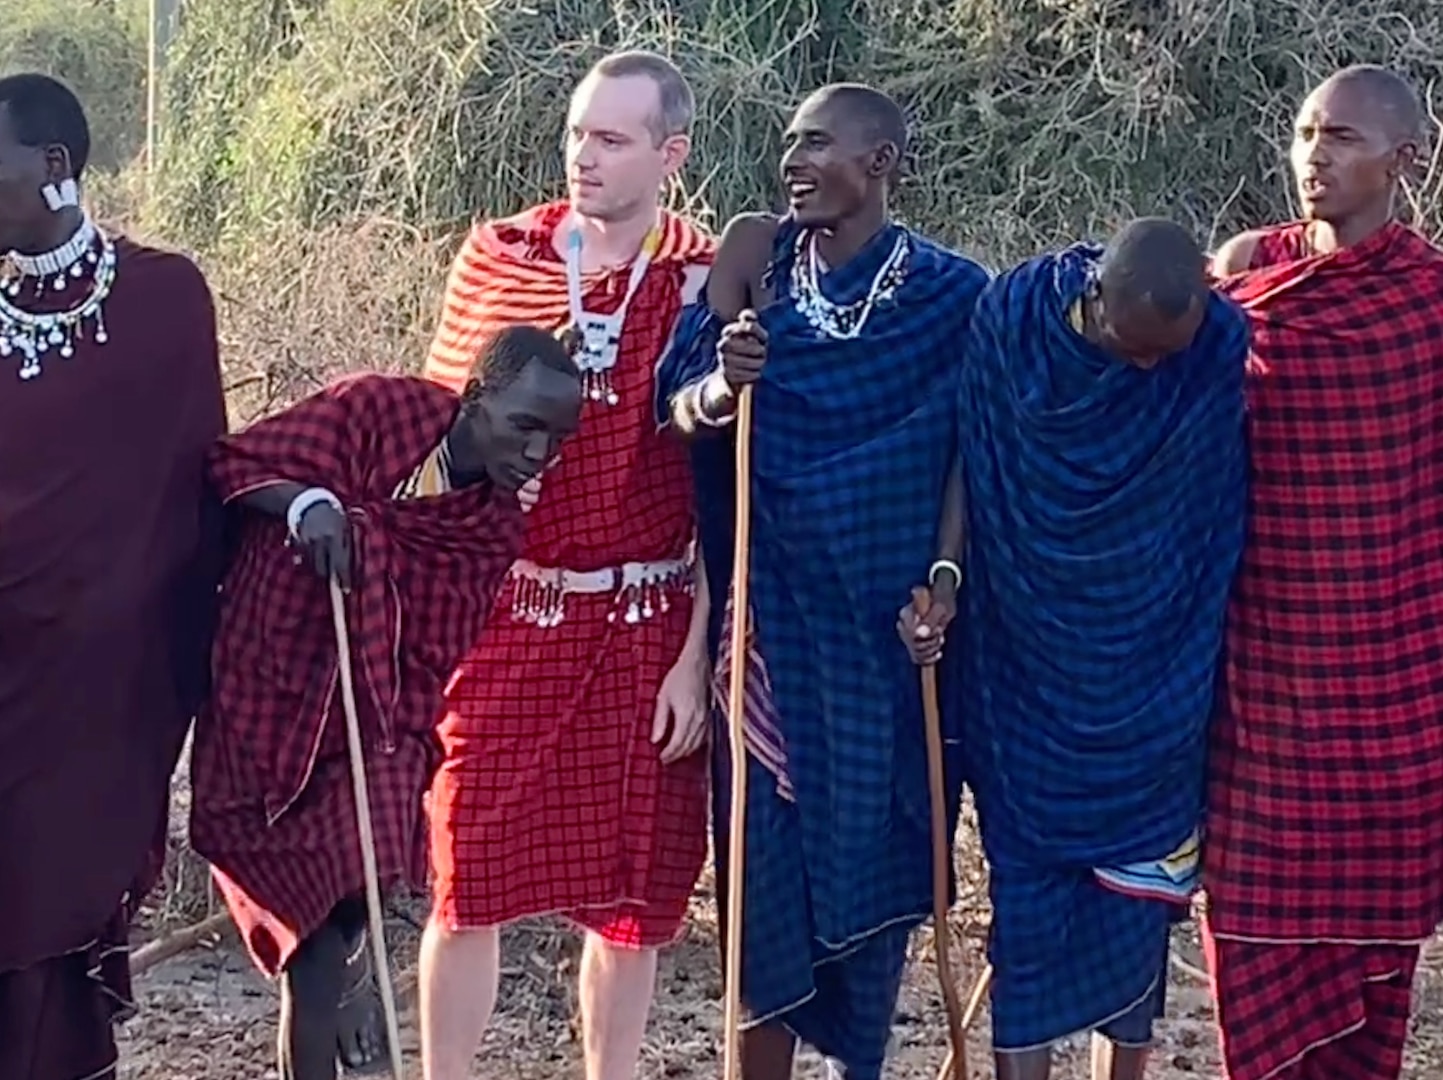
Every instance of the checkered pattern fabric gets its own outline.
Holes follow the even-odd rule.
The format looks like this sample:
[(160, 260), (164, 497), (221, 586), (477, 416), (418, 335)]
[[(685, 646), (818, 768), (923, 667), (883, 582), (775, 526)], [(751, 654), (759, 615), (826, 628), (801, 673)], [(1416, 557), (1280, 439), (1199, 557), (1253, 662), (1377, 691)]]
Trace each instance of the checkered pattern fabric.
[(1247, 324), (1237, 305), (1213, 295), (1192, 346), (1147, 370), (1120, 361), (1083, 337), (1070, 320), (1102, 252), (1096, 246), (1078, 245), (1028, 262), (994, 280), (978, 303), (960, 394), (959, 442), (969, 514), (962, 681), (963, 755), (977, 799), (983, 840), (994, 874), (994, 1041), (1005, 1050), (1041, 1045), (1117, 1017), (1142, 999), (1161, 972), (1173, 903), (1117, 894), (1099, 884), (1093, 870), (1166, 857), (1197, 827), (1202, 808), (1207, 727), (1212, 713), (1228, 591), (1243, 544), (1246, 471), (1243, 420)]
[[(657, 693), (683, 642), (692, 606), (685, 592), (677, 589), (668, 611), (630, 625), (620, 620), (611, 595), (571, 595), (562, 624), (546, 629), (515, 617), (509, 588), (448, 689), (449, 714), (441, 728), (446, 760), (432, 791), (435, 910), (452, 927), (490, 926), (528, 915), (559, 912), (625, 946), (660, 946), (676, 936), (705, 856), (706, 773), (703, 756), (664, 767), (649, 736)], [(663, 239), (627, 311), (613, 383), (620, 404), (586, 401), (579, 430), (543, 479), (540, 501), (527, 518), (524, 557), (543, 566), (589, 572), (637, 561), (683, 559), (695, 536), (693, 492), (685, 447), (654, 422), (655, 367), (681, 308), (684, 271), (709, 261), (712, 242), (677, 218), (663, 215)], [(427, 368), (430, 377), (450, 382), (456, 369), (447, 362), (457, 339), (521, 321), (562, 330), (569, 321), (564, 267), (552, 240), (567, 208), (559, 202), (474, 230), (452, 273), (443, 319)], [(623, 299), (629, 268), (586, 278), (583, 302), (598, 315), (614, 312)]]
[(1250, 535), (1229, 619), (1226, 705), (1215, 731), (1204, 876), (1214, 929), (1220, 936), (1280, 941), (1412, 942), (1426, 938), (1443, 914), (1443, 585), (1443, 494), (1434, 475), (1443, 451), (1443, 254), (1408, 229), (1391, 225), (1358, 245), (1331, 255), (1296, 259), (1300, 226), (1266, 236), (1259, 252), (1262, 267), (1225, 285), (1254, 322), (1249, 393), (1249, 434), (1253, 467)]
[[(742, 995), (753, 1016), (780, 1020), (863, 1077), (881, 1061), (895, 1001), (896, 980), (878, 980), (878, 971), (900, 970), (907, 932), (931, 911), (930, 835), (924, 734), (917, 675), (895, 633), (896, 613), (926, 574), (934, 552), (941, 493), (952, 450), (953, 388), (974, 301), (987, 278), (980, 266), (891, 225), (873, 238), (853, 260), (826, 273), (822, 285), (831, 301), (847, 305), (863, 298), (900, 236), (910, 245), (907, 278), (893, 299), (879, 303), (858, 339), (825, 338), (787, 298), (759, 313), (769, 335), (769, 362), (755, 392), (750, 585), (757, 644), (768, 674), (793, 802), (779, 794), (775, 775), (750, 760)], [(704, 339), (681, 343), (663, 365), (664, 389), (671, 393), (709, 371), (715, 357)], [(770, 272), (784, 294), (796, 248), (796, 225), (782, 224)], [(725, 851), (726, 789), (718, 792), (719, 851)], [(701, 515), (724, 513), (729, 503), (713, 503), (702, 488)], [(729, 545), (705, 552), (709, 562), (731, 560)], [(731, 481), (723, 474), (698, 479), (715, 489)]]
[[(483, 484), (441, 495), (396, 501), (391, 496), (447, 434), (459, 405), (454, 393), (419, 379), (367, 375), (348, 379), (223, 441), (212, 456), (212, 478), (228, 503), (279, 480), (326, 487), (340, 498), (352, 519), (355, 584), (346, 606), (379, 865), (384, 881), (425, 885), (425, 853), (421, 801), (439, 756), (434, 727), (451, 670), (476, 637), (506, 572), (521, 548), (522, 516), (515, 496)], [(237, 510), (243, 517), (241, 544), (224, 582), (213, 697), (198, 718), (193, 756), (192, 841), (210, 863), (259, 968), (275, 975), (299, 941), (320, 925), (337, 901), (363, 888), (328, 589), (308, 564), (296, 565), (283, 522)]]
[(1395, 1077), (1407, 1024), (1410, 957), (1443, 917), (1443, 599), (1443, 498), (1434, 475), (1443, 450), (1443, 304), (1443, 254), (1410, 230), (1392, 224), (1351, 248), (1318, 257), (1308, 251), (1305, 225), (1293, 223), (1263, 234), (1252, 271), (1223, 283), (1254, 324), (1248, 390), (1252, 480), (1249, 540), (1229, 617), (1225, 701), (1213, 738), (1204, 880), (1219, 957), (1217, 993), (1232, 1080)]
[(1408, 1037), (1414, 975), (1421, 953), (1418, 945), (1272, 944), (1219, 939), (1209, 934), (1204, 939), (1216, 996), (1226, 1080), (1398, 1080)]
[(995, 970), (991, 994), (993, 1045), (1001, 1051), (1016, 1051), (1043, 1046), (1083, 1031), (1103, 1030), (1135, 1045), (1149, 1042), (1151, 1022), (1159, 1013), (1152, 1006), (1152, 992), (1165, 976), (1169, 931), (1173, 916), (1187, 910), (1166, 901), (1124, 895), (1102, 886), (1089, 868), (1048, 868), (993, 863), (989, 886), (994, 913), (988, 956)]

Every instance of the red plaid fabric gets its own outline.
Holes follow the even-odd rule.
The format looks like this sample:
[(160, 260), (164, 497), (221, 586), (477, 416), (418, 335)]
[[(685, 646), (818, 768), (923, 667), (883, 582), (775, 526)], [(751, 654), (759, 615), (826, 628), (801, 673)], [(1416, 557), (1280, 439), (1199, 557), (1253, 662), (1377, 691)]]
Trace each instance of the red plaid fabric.
[[(478, 632), (521, 542), (523, 518), (515, 497), (483, 485), (441, 495), (397, 501), (391, 495), (442, 440), (456, 416), (457, 395), (423, 380), (369, 375), (348, 379), (222, 442), (212, 460), (212, 475), (227, 503), (281, 479), (327, 487), (346, 504), (353, 525), (355, 585), (346, 609), (382, 880), (424, 886), (426, 860), (422, 797), (440, 756), (435, 733), (445, 681)], [(272, 975), (340, 899), (363, 888), (328, 589), (308, 565), (295, 564), (280, 521), (246, 514), (240, 548), (225, 580), (211, 701), (197, 721), (193, 761), (192, 843), (216, 868), (218, 881), (259, 968)]]
[(1409, 1029), (1413, 980), (1421, 949), (1413, 945), (1260, 944), (1203, 935), (1217, 1000), (1223, 1062), (1227, 1080), (1398, 1080)]
[[(1213, 742), (1204, 873), (1212, 930), (1224, 944), (1218, 991), (1233, 1080), (1271, 1076), (1303, 1048), (1341, 1038), (1357, 1027), (1364, 1008), (1382, 1010), (1360, 1038), (1403, 1037), (1392, 1013), (1400, 1010), (1374, 966), (1392, 967), (1433, 932), (1443, 910), (1443, 566), (1443, 487), (1438, 463), (1443, 460), (1443, 255), (1407, 228), (1389, 226), (1357, 246), (1330, 255), (1308, 256), (1301, 224), (1265, 234), (1253, 270), (1221, 285), (1252, 317), (1248, 427), (1252, 460), (1250, 534), (1228, 621), (1225, 695)], [(1387, 1072), (1328, 1071), (1285, 1075), (1384, 1076)], [(1311, 980), (1305, 1024), (1292, 1012)]]
[[(436, 915), (452, 928), (493, 926), (527, 915), (560, 912), (624, 945), (655, 946), (675, 937), (705, 856), (706, 772), (703, 756), (665, 768), (649, 738), (657, 689), (681, 649), (692, 605), (678, 590), (669, 611), (631, 625), (618, 618), (612, 596), (572, 595), (562, 625), (546, 629), (513, 617), (511, 589), (503, 593), (480, 641), (458, 670), (447, 695), (451, 711), (441, 728), (447, 758), (433, 788), (432, 837)], [(685, 271), (710, 260), (712, 242), (677, 218), (664, 214), (662, 241), (627, 313), (619, 359), (611, 377), (620, 404), (586, 401), (579, 430), (544, 479), (539, 503), (528, 516), (524, 557), (542, 566), (587, 571), (685, 557), (694, 535), (693, 491), (685, 448), (653, 421), (654, 368), (681, 308)], [(560, 329), (569, 324), (564, 267), (551, 242), (567, 206), (556, 202), (504, 222), (477, 226), (458, 257), (426, 373), (440, 381), (453, 381), (460, 341), (519, 320)], [(630, 267), (588, 277), (583, 287), (586, 306), (599, 313), (615, 311), (623, 298)]]

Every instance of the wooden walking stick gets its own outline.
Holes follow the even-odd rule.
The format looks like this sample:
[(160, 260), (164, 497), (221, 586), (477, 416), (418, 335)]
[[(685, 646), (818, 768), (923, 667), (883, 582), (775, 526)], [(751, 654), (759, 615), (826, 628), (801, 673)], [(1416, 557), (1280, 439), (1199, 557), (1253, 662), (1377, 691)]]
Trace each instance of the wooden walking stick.
[(728, 710), (728, 727), (731, 762), (731, 783), (728, 860), (723, 1080), (739, 1080), (740, 1046), (741, 977), (747, 777), (747, 754), (744, 732), (746, 673), (748, 665), (747, 633), (750, 627), (749, 570), (752, 385), (743, 386), (739, 393), (736, 421), (736, 506), (732, 584), (732, 610)]
[(371, 812), (354, 687), (344, 596), (336, 577), (330, 579), (330, 595), (337, 649), (339, 678), (345, 715), (350, 769), (352, 778), (361, 851), (374, 967), (385, 1019), (393, 1080), (404, 1080), (398, 1020), (384, 934), (383, 915)]
[[(965, 1021), (951, 969), (951, 937), (948, 919), (951, 847), (947, 830), (946, 788), (936, 669), (935, 664), (921, 667), (931, 816), (932, 848), (933, 910), (937, 970), (948, 1021), (950, 1051), (940, 1080), (967, 1080), (968, 1072), (965, 1048)], [(919, 617), (927, 614), (931, 604), (929, 589), (918, 587), (913, 590), (913, 605)]]

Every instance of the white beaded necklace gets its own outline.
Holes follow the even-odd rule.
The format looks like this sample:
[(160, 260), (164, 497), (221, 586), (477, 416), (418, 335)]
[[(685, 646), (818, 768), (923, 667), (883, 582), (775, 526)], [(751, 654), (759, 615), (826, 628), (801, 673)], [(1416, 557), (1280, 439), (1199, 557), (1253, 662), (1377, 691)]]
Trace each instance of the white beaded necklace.
[(849, 340), (859, 337), (877, 304), (890, 300), (904, 279), (910, 247), (906, 232), (900, 232), (890, 252), (875, 276), (865, 296), (849, 304), (837, 304), (825, 297), (820, 285), (821, 273), (815, 233), (809, 229), (798, 233), (795, 244), (791, 272), (790, 293), (799, 311), (816, 330), (836, 340)]
[(52, 278), (49, 284), (54, 291), (62, 291), (67, 285), (67, 274), (73, 278), (81, 277), (87, 265), (94, 267), (99, 259), (95, 244), (98, 231), (88, 215), (68, 241), (50, 251), (35, 255), (28, 255), (13, 251), (7, 254), (5, 260), (11, 272), (5, 291), (10, 298), (20, 296), (26, 278), (35, 279), (35, 291), (38, 296), (45, 291), (47, 277)]
[[(87, 264), (94, 267), (94, 281), (87, 295), (73, 306), (53, 311), (31, 312), (11, 302), (18, 292), (13, 281), (0, 291), (0, 359), (18, 354), (22, 360), (17, 373), (22, 380), (33, 379), (42, 373), (42, 360), (54, 349), (64, 360), (73, 356), (76, 341), (84, 336), (87, 319), (93, 324), (93, 341), (104, 345), (108, 339), (102, 307), (115, 284), (117, 259), (114, 244), (109, 236), (86, 219), (76, 237), (88, 232), (88, 242), (77, 246), (75, 237), (60, 248), (41, 256), (20, 256), (12, 252), (7, 262), (20, 269), (26, 265), (22, 260), (47, 260), (41, 275), (56, 274), (56, 291), (64, 287), (66, 274), (79, 279)], [(68, 252), (69, 262), (57, 261), (61, 252)]]

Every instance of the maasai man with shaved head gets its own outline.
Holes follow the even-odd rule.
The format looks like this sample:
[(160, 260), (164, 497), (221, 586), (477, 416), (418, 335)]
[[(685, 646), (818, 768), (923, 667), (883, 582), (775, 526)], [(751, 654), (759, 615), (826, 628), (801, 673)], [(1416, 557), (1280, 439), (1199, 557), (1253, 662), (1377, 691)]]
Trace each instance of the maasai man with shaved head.
[[(988, 276), (978, 265), (890, 221), (887, 195), (907, 147), (906, 125), (897, 104), (875, 89), (845, 83), (809, 96), (792, 119), (780, 171), (791, 200), (787, 216), (746, 215), (733, 220), (724, 235), (703, 304), (689, 311), (663, 370), (673, 422), (686, 433), (730, 433), (739, 390), (754, 385), (750, 612), (726, 614), (751, 620), (751, 648), (739, 661), (729, 656), (729, 633), (723, 632), (716, 682), (725, 697), (731, 662), (748, 664), (746, 716), (748, 790), (741, 993), (748, 1015), (742, 1066), (746, 1080), (786, 1080), (798, 1038), (818, 1049), (847, 1080), (880, 1079), (910, 933), (931, 911), (930, 825), (925, 734), (918, 681), (892, 628), (897, 607), (930, 563), (951, 444), (952, 394), (974, 302)], [(730, 589), (733, 470), (718, 437), (719, 455), (697, 461), (704, 548), (713, 582)], [(719, 734), (715, 850), (724, 854), (730, 807), (727, 738)], [(719, 866), (719, 895), (726, 895), (726, 866)]]
[(1384, 68), (1355, 66), (1330, 77), (1306, 98), (1296, 120), (1291, 154), (1304, 220), (1242, 234), (1220, 249), (1215, 266), (1253, 323), (1247, 421), (1253, 473), (1249, 539), (1228, 626), (1226, 695), (1214, 742), (1204, 874), (1212, 964), (1226, 1071), (1231, 1080), (1392, 1080), (1400, 1075), (1419, 948), (1443, 918), (1443, 502), (1438, 476), (1443, 444), (1443, 253), (1393, 218), (1401, 183), (1420, 159), (1424, 112), (1412, 87)]
[(481, 343), (473, 373), (460, 395), (419, 378), (370, 375), (349, 378), (223, 441), (212, 455), (212, 475), (222, 497), (240, 513), (240, 547), (225, 579), (212, 698), (198, 720), (192, 762), (192, 844), (208, 861), (253, 960), (263, 973), (281, 979), (280, 1072), (281, 1080), (335, 1080), (337, 1064), (362, 1069), (387, 1060), (386, 1033), (366, 942), (365, 885), (337, 663), (337, 647), (326, 579), (334, 575), (347, 593), (347, 615), (380, 887), (427, 885), (426, 832), (421, 802), (440, 759), (436, 733), (446, 681), (478, 632), (522, 544), (522, 512), (515, 491), (547, 465), (576, 425), (581, 405), (580, 374), (561, 343), (544, 330), (522, 326), (503, 329)]
[(1083, 243), (1025, 263), (994, 280), (978, 303), (960, 389), (956, 462), (931, 575), (932, 606), (924, 619), (904, 608), (899, 627), (919, 663), (936, 663), (961, 596), (958, 699), (966, 777), (976, 796), (994, 911), (991, 941), (993, 1037), (998, 1080), (1046, 1080), (1053, 1043), (1079, 1032), (1094, 1032), (1093, 1080), (1142, 1080), (1155, 1018), (1162, 1015), (1170, 924), (1184, 916), (1197, 879), (1207, 744), (1228, 592), (1243, 545), (1246, 480), (1242, 406), (1247, 321), (1235, 305), (1208, 290), (1205, 257), (1194, 239), (1173, 222), (1144, 218), (1121, 229), (1104, 248)]
[(572, 98), (565, 137), (569, 198), (475, 227), (455, 263), (426, 373), (447, 386), (464, 377), (468, 343), (491, 328), (524, 320), (573, 339), (588, 391), (578, 434), (546, 473), (527, 523), (525, 548), (478, 642), (448, 685), (442, 735), (446, 757), (433, 791), (434, 906), (421, 958), (422, 1047), (427, 1080), (463, 1080), (497, 1001), (500, 925), (528, 916), (559, 913), (586, 931), (579, 979), (587, 1080), (630, 1080), (636, 1070), (653, 993), (658, 949), (677, 937), (706, 854), (706, 714), (708, 683), (706, 582), (693, 580), (694, 497), (685, 448), (653, 421), (656, 364), (685, 299), (696, 294), (709, 266), (713, 242), (677, 216), (658, 210), (662, 190), (686, 162), (694, 110), (693, 93), (672, 63), (652, 53), (629, 52), (606, 57), (583, 79)]
[(0, 643), (0, 1076), (7, 1080), (109, 1080), (117, 1074), (113, 1021), (132, 1010), (127, 925), (160, 875), (165, 848), (169, 781), (204, 686), (220, 563), (219, 507), (205, 493), (205, 454), (226, 427), (212, 296), (199, 269), (182, 255), (146, 247), (96, 226), (82, 207), (81, 188), (92, 143), (84, 108), (69, 88), (41, 74), (0, 78)]

